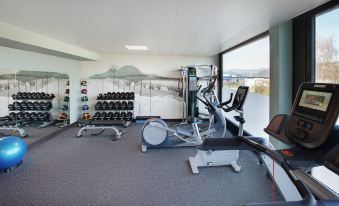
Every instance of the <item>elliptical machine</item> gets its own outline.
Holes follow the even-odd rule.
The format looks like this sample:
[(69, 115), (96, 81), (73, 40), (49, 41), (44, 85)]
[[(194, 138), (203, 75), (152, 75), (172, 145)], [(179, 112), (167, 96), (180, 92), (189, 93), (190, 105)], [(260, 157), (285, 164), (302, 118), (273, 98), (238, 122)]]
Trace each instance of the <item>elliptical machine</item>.
[[(233, 169), (237, 172), (241, 171), (241, 167), (237, 165), (237, 163), (239, 156), (239, 150), (216, 150), (206, 149), (200, 146), (197, 146), (197, 154), (193, 157), (189, 157), (189, 162), (193, 173), (195, 174), (199, 173), (198, 167), (222, 166), (231, 165)], [(238, 128), (239, 126), (238, 136), (243, 136), (243, 125), (245, 122), (243, 115), (243, 106), (245, 102), (248, 93), (249, 87), (245, 86), (240, 86), (237, 90), (236, 94), (233, 99), (233, 92), (228, 101), (227, 101), (217, 106), (221, 108), (226, 112), (230, 112), (233, 111), (237, 112), (240, 116), (234, 116), (235, 120), (239, 123)], [(232, 106), (228, 105), (232, 102)]]
[(209, 83), (207, 87), (201, 90), (201, 85), (198, 89), (196, 94), (196, 98), (205, 105), (208, 110), (209, 114), (209, 125), (207, 129), (203, 131), (200, 130), (198, 126), (199, 122), (195, 121), (191, 123), (193, 129), (186, 129), (179, 127), (174, 128), (176, 129), (169, 128), (163, 120), (159, 119), (150, 119), (146, 121), (142, 129), (142, 139), (141, 148), (143, 153), (149, 148), (153, 149), (156, 148), (187, 147), (200, 145), (204, 138), (211, 136), (216, 130), (218, 128), (222, 128), (222, 136), (224, 136), (226, 132), (226, 122), (223, 116), (222, 111), (218, 106), (220, 104), (218, 99), (214, 91), (217, 78), (217, 71), (216, 67), (212, 65), (211, 68), (211, 78)]

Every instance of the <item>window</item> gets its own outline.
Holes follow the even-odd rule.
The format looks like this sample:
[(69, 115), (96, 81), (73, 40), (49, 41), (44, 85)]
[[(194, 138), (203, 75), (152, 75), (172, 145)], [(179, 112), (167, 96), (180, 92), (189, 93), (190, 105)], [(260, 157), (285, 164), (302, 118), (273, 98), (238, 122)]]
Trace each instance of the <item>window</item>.
[[(228, 100), (231, 92), (234, 94), (239, 86), (249, 86), (250, 89), (244, 107), (244, 117), (246, 121), (244, 128), (245, 130), (253, 135), (263, 136), (267, 137), (267, 134), (263, 130), (269, 122), (269, 80), (270, 82), (269, 73), (269, 37), (267, 36), (257, 39), (238, 48), (225, 52), (222, 56), (223, 80), (223, 87), (222, 89), (223, 101)], [(229, 112), (224, 115), (232, 122), (236, 123), (234, 116), (238, 113), (234, 112)]]
[[(316, 65), (315, 66), (315, 82), (332, 83), (339, 83), (339, 54), (338, 56), (339, 48), (339, 8), (337, 8), (320, 14), (315, 17), (315, 43), (316, 47), (315, 52), (316, 57), (315, 58)], [(317, 167), (312, 170), (312, 175), (324, 183), (329, 187), (338, 193), (339, 193), (339, 176), (338, 176), (324, 167)], [(339, 119), (338, 117), (337, 125), (339, 125)]]

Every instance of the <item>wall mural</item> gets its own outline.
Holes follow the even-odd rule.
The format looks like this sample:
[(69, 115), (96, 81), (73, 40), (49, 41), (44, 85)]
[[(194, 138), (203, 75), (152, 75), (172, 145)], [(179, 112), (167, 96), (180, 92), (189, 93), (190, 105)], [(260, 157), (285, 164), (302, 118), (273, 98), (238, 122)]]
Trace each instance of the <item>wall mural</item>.
[(0, 116), (5, 116), (9, 114), (9, 110), (7, 106), (15, 101), (12, 99), (12, 95), (18, 92), (42, 92), (56, 95), (52, 102), (53, 107), (50, 111), (54, 119), (58, 119), (60, 109), (64, 103), (65, 91), (67, 86), (66, 85), (67, 81), (69, 81), (69, 75), (63, 73), (53, 72), (31, 71), (22, 70), (18, 71), (1, 71), (0, 74)]
[(99, 93), (114, 92), (135, 92), (135, 99), (134, 116), (160, 116), (169, 119), (182, 118), (182, 106), (183, 108), (182, 95), (181, 70), (179, 69), (164, 73), (154, 74), (148, 74), (142, 73), (139, 69), (132, 65), (127, 65), (120, 67), (113, 66), (103, 73), (93, 75), (88, 77), (88, 89), (89, 105), (93, 116), (94, 112), (94, 105), (96, 102), (96, 98)]

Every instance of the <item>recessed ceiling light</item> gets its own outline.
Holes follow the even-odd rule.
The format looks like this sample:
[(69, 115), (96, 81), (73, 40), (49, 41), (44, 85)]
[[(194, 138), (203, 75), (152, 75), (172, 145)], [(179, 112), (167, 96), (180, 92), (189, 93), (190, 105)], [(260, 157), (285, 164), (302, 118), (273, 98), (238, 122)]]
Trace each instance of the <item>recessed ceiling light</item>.
[(135, 45), (125, 45), (125, 47), (129, 50), (135, 50), (144, 51), (148, 50), (148, 47), (147, 46)]

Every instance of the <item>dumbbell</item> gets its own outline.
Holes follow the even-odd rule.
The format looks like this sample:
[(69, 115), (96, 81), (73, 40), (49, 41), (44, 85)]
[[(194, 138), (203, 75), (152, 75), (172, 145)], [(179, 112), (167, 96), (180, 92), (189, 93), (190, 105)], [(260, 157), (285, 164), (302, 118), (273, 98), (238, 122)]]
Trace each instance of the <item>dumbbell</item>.
[(133, 113), (131, 112), (127, 112), (126, 119), (128, 121), (132, 121), (133, 117)]
[(27, 92), (22, 92), (22, 96), (21, 99), (27, 99)]
[(31, 100), (32, 98), (32, 94), (33, 93), (29, 92), (27, 94), (27, 99)]
[(55, 96), (52, 92), (52, 94), (50, 94), (50, 98), (51, 100), (55, 98)]
[(100, 114), (100, 112), (96, 112), (93, 117), (94, 120), (98, 120), (100, 117), (101, 112)]
[(47, 108), (47, 103), (45, 102), (40, 102), (41, 111), (42, 110), (46, 110)]
[(115, 105), (116, 104), (112, 101), (110, 101), (108, 105), (108, 110), (113, 110)]
[(121, 92), (120, 95), (120, 99), (124, 99), (122, 100), (126, 99), (126, 98), (128, 95), (127, 96), (125, 92)]
[(41, 110), (42, 108), (40, 102), (36, 102), (32, 103), (34, 104), (34, 110)]
[(128, 101), (127, 106), (127, 110), (133, 110), (134, 108), (134, 102), (132, 101)]
[(38, 116), (36, 112), (33, 112), (29, 115), (31, 115), (31, 120), (34, 121), (38, 121)]
[(17, 113), (16, 117), (19, 121), (20, 120), (24, 119), (24, 113), (23, 112), (18, 112), (20, 113)]
[(15, 121), (16, 119), (16, 113), (15, 112), (11, 112), (10, 114), (9, 112), (9, 116), (12, 121)]
[(16, 95), (16, 99), (21, 100), (22, 98), (22, 92), (18, 92)]
[(37, 113), (38, 119), (38, 121), (44, 121), (44, 113), (43, 112), (39, 112)]
[(21, 110), (27, 110), (28, 106), (28, 103), (26, 102), (21, 102), (21, 106), (20, 104), (21, 108)]
[(102, 104), (102, 110), (107, 110), (108, 108), (108, 102), (106, 101), (105, 100)]
[(32, 92), (31, 95), (31, 99), (36, 99), (36, 92)]
[(120, 96), (121, 98), (121, 94), (122, 93), (118, 92), (116, 94), (116, 99), (119, 100), (121, 99)]
[(113, 120), (119, 120), (120, 118), (120, 113), (119, 112), (115, 112), (113, 115)]
[(117, 93), (116, 92), (112, 92), (112, 100), (116, 100), (117, 98)]
[(125, 112), (121, 112), (120, 115), (120, 119), (125, 120), (126, 120), (127, 113)]
[(97, 102), (94, 107), (95, 107), (95, 110), (102, 110), (102, 102)]
[(45, 94), (44, 99), (47, 100), (51, 99), (49, 94)]
[(8, 107), (9, 110), (11, 111), (15, 110), (15, 108), (13, 104), (9, 104)]
[(106, 120), (107, 116), (107, 112), (103, 112), (101, 113), (100, 114), (99, 119), (102, 120)]
[(121, 104), (120, 109), (122, 110), (126, 110), (127, 108), (127, 102), (126, 101), (122, 101)]
[(107, 92), (106, 95), (107, 100), (111, 100), (112, 98), (112, 93), (111, 92)]
[(134, 92), (129, 92), (128, 97), (129, 100), (133, 100), (135, 97), (135, 96)]
[(13, 101), (13, 105), (15, 109), (16, 110), (21, 110), (21, 103), (16, 101), (14, 103)]
[(97, 97), (97, 100), (102, 100), (103, 98), (103, 94), (100, 93)]
[(113, 112), (108, 112), (106, 118), (108, 120), (113, 120), (113, 116), (114, 116)]
[(47, 102), (47, 107), (48, 109), (46, 110), (50, 110), (52, 107), (52, 102)]
[(107, 94), (103, 94), (102, 100), (107, 100), (108, 98)]
[(118, 102), (115, 102), (114, 106), (114, 110), (120, 110), (121, 106), (121, 102), (117, 101)]
[(25, 112), (24, 115), (24, 119), (27, 121), (31, 121), (31, 114), (29, 112)]
[(34, 110), (34, 103), (32, 102), (28, 102), (27, 105), (27, 110)]
[(16, 100), (17, 99), (17, 95), (15, 94), (13, 94), (12, 97), (13, 100)]
[(50, 120), (50, 113), (48, 112), (44, 112), (44, 121), (46, 121)]

